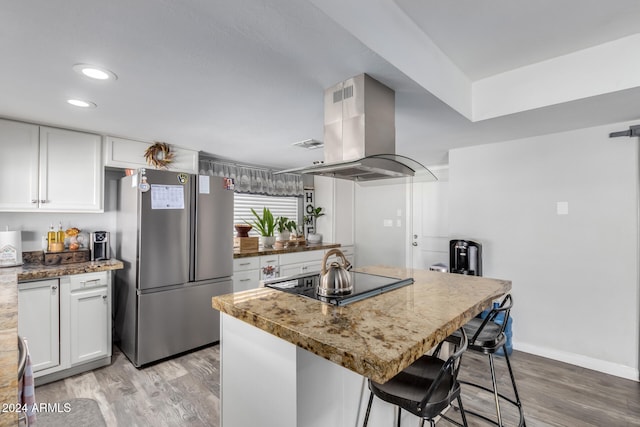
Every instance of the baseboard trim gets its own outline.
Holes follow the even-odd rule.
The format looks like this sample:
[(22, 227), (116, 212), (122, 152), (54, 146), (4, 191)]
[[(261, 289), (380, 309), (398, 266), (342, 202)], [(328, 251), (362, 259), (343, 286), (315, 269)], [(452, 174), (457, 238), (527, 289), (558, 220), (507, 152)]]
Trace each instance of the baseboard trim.
[(636, 368), (631, 367), (615, 363), (593, 358), (578, 354), (566, 352), (525, 343), (513, 341), (513, 348), (520, 351), (582, 367), (593, 370), (638, 382), (640, 382), (640, 371)]

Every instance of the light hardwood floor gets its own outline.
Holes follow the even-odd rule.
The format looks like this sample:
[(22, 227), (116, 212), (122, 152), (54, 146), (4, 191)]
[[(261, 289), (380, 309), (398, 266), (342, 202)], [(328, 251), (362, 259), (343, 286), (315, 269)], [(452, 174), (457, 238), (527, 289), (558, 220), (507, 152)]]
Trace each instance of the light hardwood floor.
[[(36, 388), (36, 401), (52, 403), (76, 397), (91, 398), (97, 401), (108, 426), (219, 426), (219, 347), (215, 345), (137, 370), (115, 346), (112, 365)], [(590, 426), (607, 427), (640, 426), (640, 383), (615, 377), (524, 353), (515, 351), (511, 357), (526, 415), (527, 426), (561, 426), (565, 427)], [(478, 373), (489, 373), (487, 358), (468, 353), (463, 358), (461, 377), (479, 382)], [(491, 396), (465, 387), (463, 394), (463, 402), (467, 408), (484, 408), (488, 414), (493, 414), (493, 401)], [(503, 358), (496, 361), (500, 386), (506, 395), (510, 391), (507, 373)], [(506, 425), (514, 425), (515, 411), (503, 404)], [(473, 427), (489, 424), (469, 415), (469, 425)], [(445, 420), (438, 424), (449, 425)]]

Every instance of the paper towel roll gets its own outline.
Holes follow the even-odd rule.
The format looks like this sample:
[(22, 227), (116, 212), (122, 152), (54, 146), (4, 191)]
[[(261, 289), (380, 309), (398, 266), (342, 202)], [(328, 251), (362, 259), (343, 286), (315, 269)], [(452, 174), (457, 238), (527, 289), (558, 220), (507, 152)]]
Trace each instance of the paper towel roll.
[(8, 267), (22, 265), (22, 252), (21, 231), (0, 231), (0, 267)]

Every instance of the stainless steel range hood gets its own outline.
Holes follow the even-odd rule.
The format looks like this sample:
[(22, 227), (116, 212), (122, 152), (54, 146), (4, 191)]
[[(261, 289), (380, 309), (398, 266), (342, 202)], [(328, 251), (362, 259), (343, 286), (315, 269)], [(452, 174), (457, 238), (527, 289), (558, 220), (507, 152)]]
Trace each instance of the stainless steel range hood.
[(422, 165), (414, 160), (395, 154), (395, 95), (394, 91), (366, 74), (360, 74), (326, 89), (324, 95), (324, 163), (284, 171), (280, 173), (295, 173), (321, 175), (358, 181), (370, 181), (394, 178), (413, 177), (430, 181), (436, 180), (435, 176)]

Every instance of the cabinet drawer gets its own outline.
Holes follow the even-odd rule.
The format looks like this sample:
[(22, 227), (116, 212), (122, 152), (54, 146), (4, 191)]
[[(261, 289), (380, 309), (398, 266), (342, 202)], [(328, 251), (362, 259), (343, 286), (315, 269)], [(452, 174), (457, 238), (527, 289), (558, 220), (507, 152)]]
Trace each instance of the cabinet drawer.
[(317, 261), (320, 262), (324, 256), (324, 252), (321, 250), (307, 251), (285, 254), (280, 255), (280, 264), (288, 264)]
[(233, 272), (239, 271), (250, 270), (259, 268), (259, 261), (260, 263), (259, 257), (248, 257), (244, 258), (235, 258), (233, 261)]
[(69, 276), (70, 290), (73, 291), (87, 288), (91, 288), (103, 286), (107, 286), (107, 279), (108, 277), (107, 272), (97, 272), (95, 273), (90, 273), (74, 275)]
[(259, 281), (260, 279), (259, 270), (255, 270), (243, 271), (234, 273), (233, 278), (233, 291), (236, 292), (252, 289), (259, 287)]
[(262, 267), (270, 265), (273, 266), (278, 266), (279, 262), (279, 256), (277, 255), (264, 255), (259, 257), (259, 266)]

